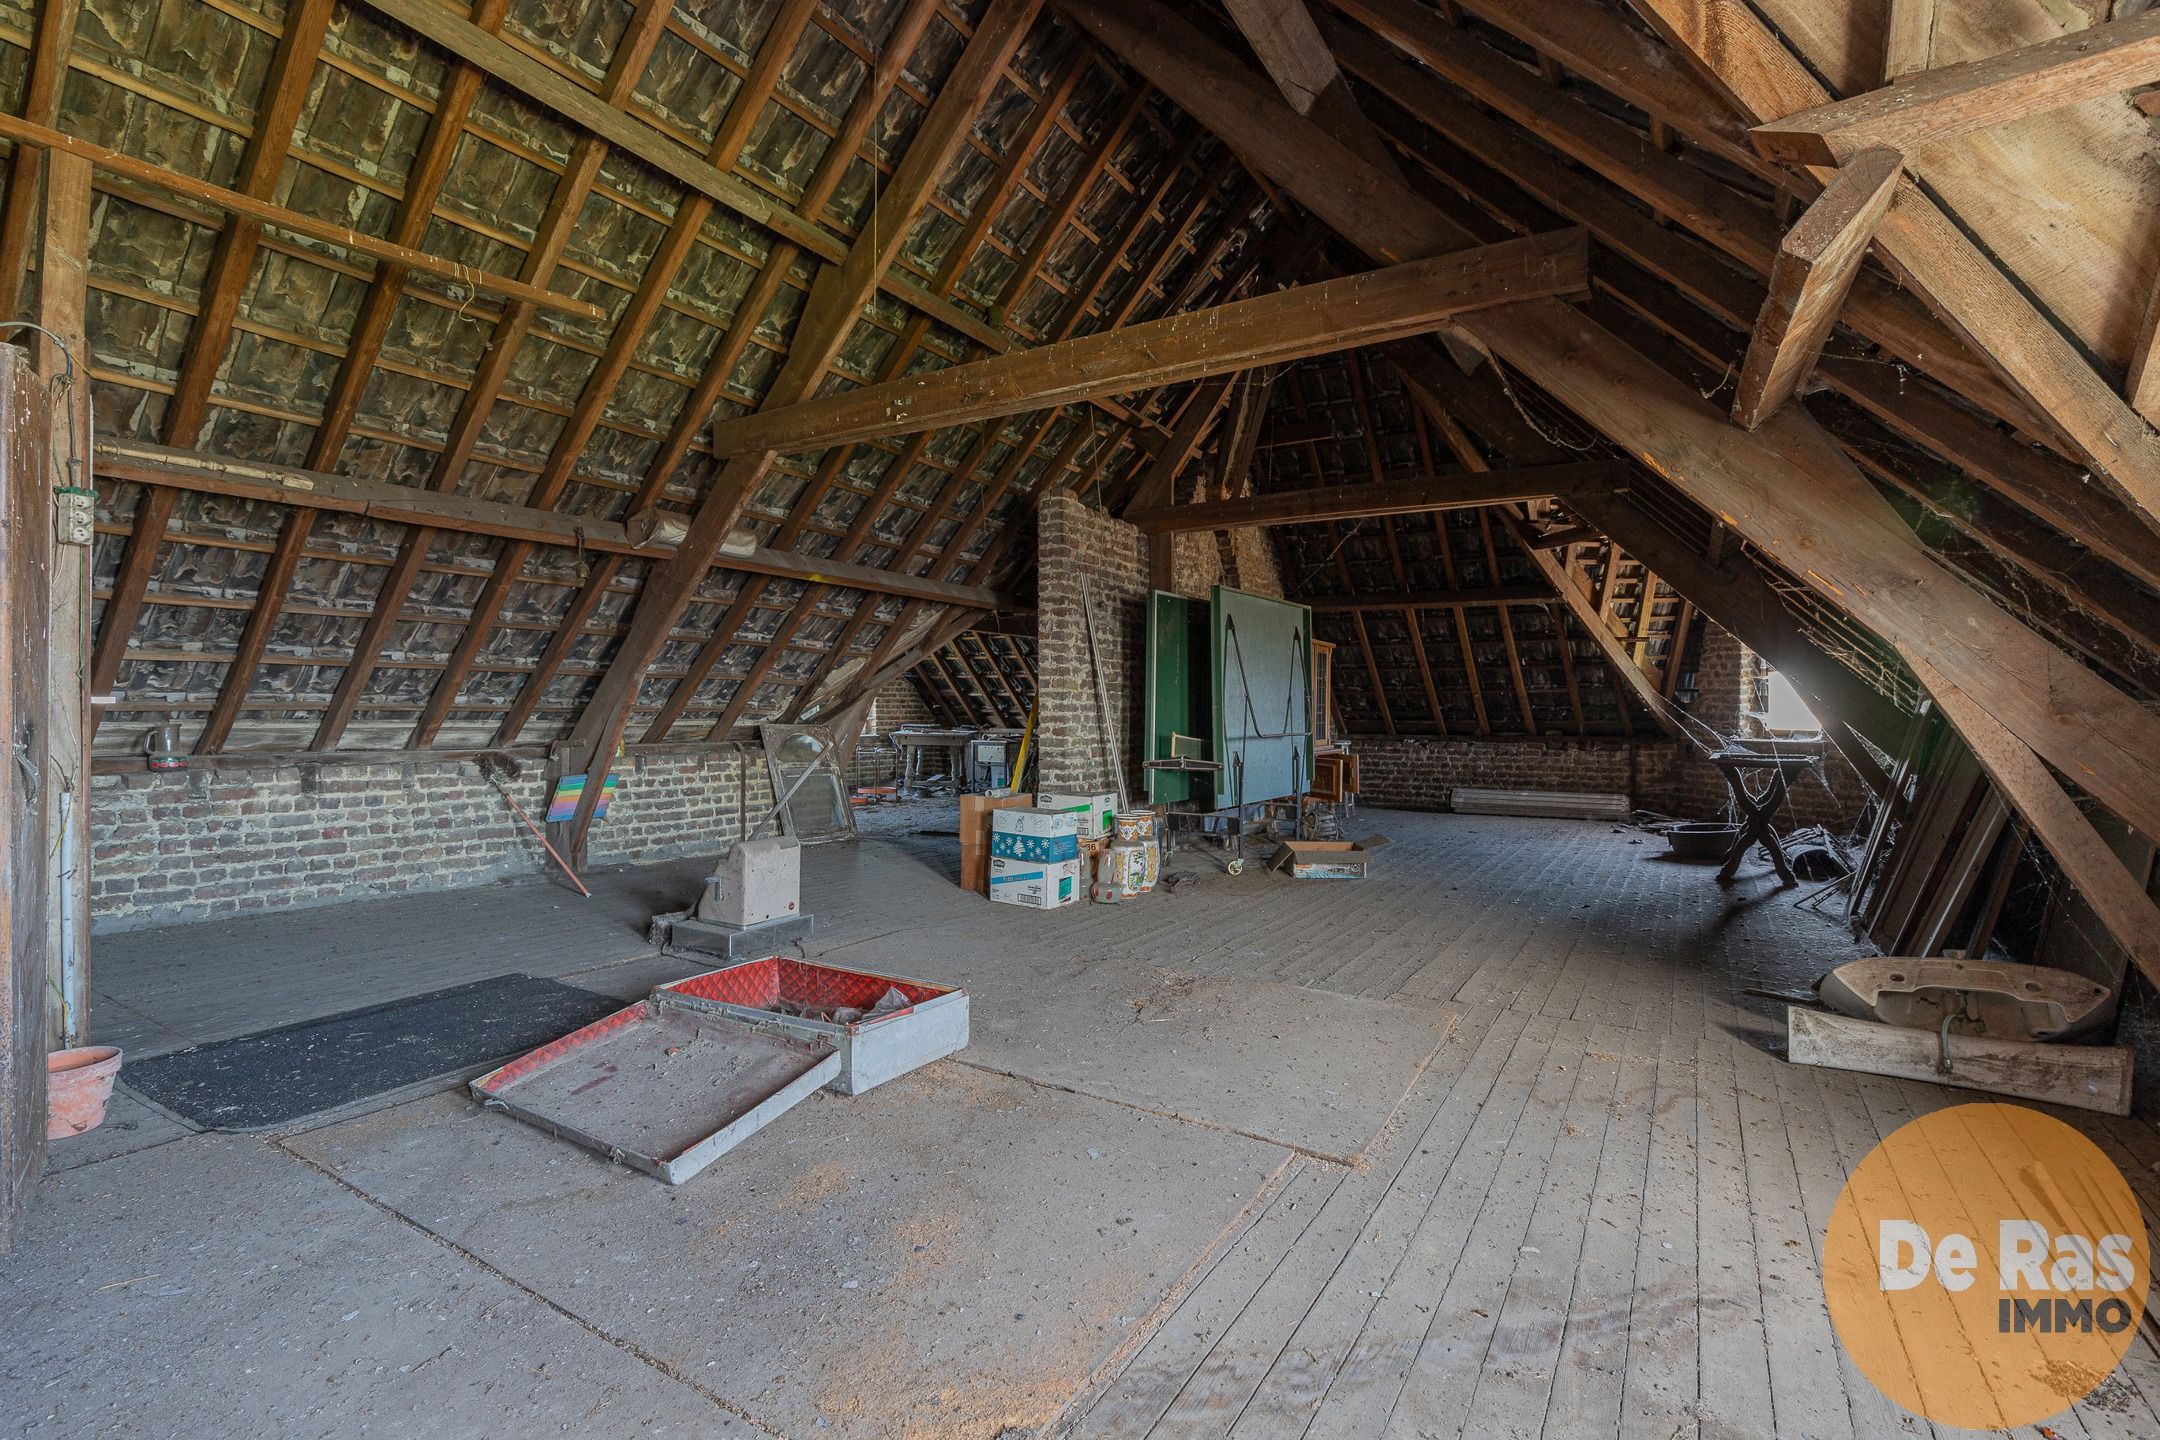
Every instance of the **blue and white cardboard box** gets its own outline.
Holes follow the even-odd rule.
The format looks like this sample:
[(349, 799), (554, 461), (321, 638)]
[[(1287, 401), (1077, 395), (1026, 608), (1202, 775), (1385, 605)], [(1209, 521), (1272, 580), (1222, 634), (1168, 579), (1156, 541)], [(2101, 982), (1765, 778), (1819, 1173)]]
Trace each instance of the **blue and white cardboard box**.
[(1043, 909), (1059, 908), (1078, 900), (1080, 893), (1080, 863), (1076, 860), (1044, 863), (993, 856), (990, 863), (989, 894), (991, 901)]
[(1014, 807), (993, 812), (990, 854), (994, 861), (1000, 859), (1048, 864), (1076, 861), (1078, 857), (1078, 816), (1033, 808)]
[(1091, 794), (1073, 793), (1042, 793), (1035, 798), (1038, 810), (1073, 813), (1080, 819), (1080, 834), (1088, 836), (1108, 834), (1113, 831), (1115, 814), (1119, 806), (1118, 796), (1108, 793)]

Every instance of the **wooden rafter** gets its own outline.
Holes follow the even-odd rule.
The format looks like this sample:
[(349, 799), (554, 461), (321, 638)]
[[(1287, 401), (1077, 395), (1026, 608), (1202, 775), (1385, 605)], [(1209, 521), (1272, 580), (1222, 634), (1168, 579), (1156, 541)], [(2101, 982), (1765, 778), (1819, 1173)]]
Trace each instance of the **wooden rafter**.
[(233, 219), (303, 236), (382, 263), (399, 265), (411, 272), (432, 277), (456, 305), (467, 302), (471, 291), (480, 291), (589, 320), (605, 320), (604, 313), (588, 303), (308, 216), (247, 194), (198, 181), (168, 169), (44, 126), (0, 115), (0, 137), (44, 149), (65, 151), (89, 160), (106, 181), (98, 189), (128, 194), (117, 182), (128, 182), (223, 211)]
[[(264, 463), (223, 460), (136, 442), (102, 439), (95, 446), (100, 474), (165, 489), (199, 491), (370, 517), (393, 524), (587, 550), (613, 556), (667, 559), (679, 551), (663, 539), (637, 544), (620, 522), (584, 519), (570, 514)], [(759, 546), (737, 546), (716, 554), (712, 567), (976, 606), (1007, 606), (1011, 598), (995, 590)]]
[[(1839, 394), (1864, 407), (1885, 425), (1950, 460), (2000, 496), (2041, 516), (2149, 584), (2160, 583), (2160, 539), (2105, 487), (2092, 485), (2084, 468), (2034, 449), (1872, 357), (1826, 356), (1816, 375)], [(1592, 227), (1599, 239), (1736, 328), (1754, 323), (1766, 294), (1739, 282), (1705, 249), (1694, 251), (1676, 231), (1651, 224), (1631, 207), (1613, 202), (1606, 182), (1580, 171), (1553, 166), (1515, 134), (1446, 97), (1399, 62), (1372, 58), (1373, 43), (1345, 31), (1343, 51), (1364, 78), (1385, 80), (1392, 94), (1418, 116), (1523, 180), (1537, 199)], [(1940, 354), (1962, 349), (1945, 331), (1928, 364), (1934, 373), (1973, 399), (1982, 395), (1971, 372), (1945, 370)], [(1706, 235), (1746, 228), (1743, 210), (1695, 221)], [(1864, 273), (1844, 318), (1875, 338), (1863, 317), (1868, 278)], [(1599, 169), (1621, 180), (1633, 178), (1628, 167), (1606, 164)], [(1988, 375), (1981, 377), (2016, 410), (2021, 406)], [(1611, 266), (1599, 278), (1608, 287), (1623, 283)], [(1475, 73), (1482, 78), (1505, 73), (1505, 66), (1485, 66)], [(1645, 286), (1632, 286), (1628, 303), (1641, 305)], [(1909, 360), (1907, 352), (1885, 339), (1887, 348)], [(1686, 308), (1661, 302), (1665, 314)]]
[[(0, 260), (0, 319), (11, 319), (22, 313), (22, 292), (41, 207), (43, 150), (17, 145), (11, 157), (0, 216)], [(52, 128), (57, 122), (81, 0), (47, 0), (37, 7), (20, 118), (36, 125)]]
[[(533, 321), (533, 305), (513, 301), (499, 318), (426, 484), (438, 493), (454, 489), (504, 386)], [(609, 150), (606, 141), (587, 134), (575, 143), (519, 269), (520, 282), (546, 291)], [(530, 546), (514, 540), (498, 551), (495, 567), (476, 602), (461, 643), (416, 724), (412, 744), (425, 747), (433, 739), (489, 631), (487, 621), (499, 613), (504, 596), (530, 556)], [(639, 0), (611, 57), (601, 99), (616, 104), (634, 90), (671, 11), (669, 0)], [(370, 621), (345, 668), (310, 747), (318, 751), (336, 748), (374, 672), (388, 628)], [(416, 571), (406, 560), (414, 551), (424, 555), (435, 537), (424, 525), (409, 532), (392, 576), (403, 576), (405, 585), (378, 598), (378, 615), (401, 611)], [(531, 498), (535, 509), (552, 509), (568, 476), (544, 475)], [(648, 263), (648, 275), (660, 260)]]
[[(198, 439), (207, 413), (210, 387), (223, 356), (262, 233), (259, 219), (236, 212), (219, 232), (178, 380), (165, 412), (163, 436), (167, 444), (191, 448)], [(284, 167), (289, 137), (304, 101), (331, 8), (329, 0), (303, 0), (288, 12), (258, 106), (255, 130), (246, 147), (240, 168), (238, 199), (266, 203)], [(154, 487), (143, 493), (93, 651), (91, 679), (93, 693), (107, 693), (115, 682), (126, 646), (140, 618), (176, 499), (171, 491)], [(103, 713), (93, 710), (90, 724), (94, 733)]]
[[(683, 199), (626, 306), (614, 319), (606, 346), (554, 441), (532, 492), (532, 504), (552, 509), (567, 489), (577, 462), (697, 242), (714, 205), (708, 196), (692, 195)], [(504, 546), (443, 674), (439, 676), (411, 739), (415, 747), (426, 747), (434, 741), (530, 555), (530, 547), (514, 541)], [(815, 0), (789, 0), (769, 27), (755, 62), (733, 98), (706, 159), (725, 169), (734, 158), (815, 8)], [(603, 97), (619, 105), (642, 74), (672, 9), (671, 0), (643, 0), (611, 63)], [(502, 382), (493, 376), (487, 403), (473, 409), (473, 425), (461, 432), (468, 449)], [(569, 185), (558, 186), (558, 195), (574, 198), (564, 213), (574, 222), (590, 180), (572, 194)], [(509, 357), (523, 337), (500, 336), (490, 353)], [(605, 148), (589, 140), (581, 142), (598, 153)]]
[(2160, 13), (2149, 12), (2075, 30), (2048, 40), (1975, 61), (1909, 74), (1904, 82), (1756, 124), (1750, 134), (1763, 154), (1794, 165), (1837, 166), (1879, 147), (1904, 152), (2128, 90), (2160, 80)]
[[(1532, 301), (1463, 317), (1458, 326), (1613, 441), (1647, 462), (1765, 551), (1894, 647), (1937, 659), (2008, 727), (2050, 761), (2091, 779), (2095, 794), (2133, 825), (2160, 827), (2160, 721), (1940, 567), (1814, 422), (1790, 407), (1752, 435), (1733, 426), (1695, 391), (1568, 306), (1552, 301)], [(1066, 13), (1279, 181), (1340, 234), (1376, 259), (1393, 260), (1470, 244), (1462, 228), (1294, 113), (1210, 39), (1173, 16), (1157, 15), (1146, 31), (1095, 0), (1059, 0)], [(1949, 639), (1985, 636), (1984, 649)]]
[[(809, 395), (816, 387), (904, 242), (910, 220), (942, 173), (953, 150), (1037, 11), (1037, 0), (1001, 0), (990, 8), (908, 147), (880, 203), (898, 212), (895, 224), (870, 226), (838, 264), (830, 265), (815, 278), (785, 364), (766, 398), (767, 405), (789, 406)], [(571, 747), (586, 774), (604, 776), (642, 674), (694, 592), (697, 581), (733, 527), (773, 458), (770, 451), (729, 460), (702, 499), (681, 551), (649, 574), (629, 630), (571, 736)], [(579, 852), (600, 792), (595, 782), (561, 837)]]
[[(1469, 32), (1437, 27), (1426, 13), (1396, 0), (1344, 0), (1344, 8), (1373, 30), (1337, 26), (1331, 38), (1348, 69), (1420, 122), (1495, 168), (1546, 206), (1593, 229), (1602, 240), (1698, 302), (1746, 327), (1762, 308), (1764, 293), (1715, 259), (1720, 254), (1762, 278), (1771, 274), (1783, 232), (1776, 217), (1572, 94), (1542, 84)], [(2012, 392), (1968, 344), (1912, 297), (1882, 278), (1862, 272), (1842, 317), (1853, 330), (1987, 410), (2036, 435), (2052, 436), (2051, 422)], [(1671, 86), (1644, 97), (1653, 116), (1671, 112)], [(1617, 199), (1623, 191), (1673, 223), (1667, 227)], [(1536, 140), (1578, 163), (1579, 168), (1555, 165)], [(1650, 46), (1670, 73), (1671, 53)], [(1498, 123), (1481, 105), (1515, 123)], [(1573, 0), (1534, 0), (1540, 6)], [(1643, 37), (1621, 27), (1632, 42)]]
[[(1668, 673), (1653, 677), (1638, 666), (1633, 650), (1620, 642), (1614, 612), (1623, 564), (1641, 571), (1646, 598), (1657, 574), (1769, 663), (1824, 700), (1823, 714), (1837, 716), (1886, 751), (1893, 750), (1907, 720), (1896, 707), (1808, 638), (1785, 604), (1754, 566), (1720, 543), (1720, 530), (1712, 528), (1709, 554), (1693, 548), (1623, 488), (1567, 496), (1568, 508), (1609, 537), (1596, 585), (1546, 552), (1532, 552), (1582, 625), (1651, 714), (1670, 732), (1668, 713), (1651, 698), (1651, 691), (1663, 697), (1685, 639), (1683, 626), (1675, 632)], [(1406, 350), (1393, 357), (1420, 403), (1463, 418), (1506, 454), (1551, 460), (1564, 453), (1527, 424), (1490, 377), (1465, 377), (1440, 356), (1420, 357)]]
[(1224, 0), (1231, 17), (1288, 104), (1299, 113), (1333, 130), (1379, 168), (1392, 169), (1395, 163), (1385, 144), (1368, 123), (1318, 28), (1305, 0)]
[[(2150, 526), (2160, 526), (2160, 433), (2147, 424), (2011, 278), (1921, 188), (1903, 186), (1882, 219), (1878, 241), (1930, 306), (1994, 364), (2003, 378), (2075, 444)], [(1827, 93), (1742, 0), (1638, 0), (1636, 7), (1689, 61), (1717, 78), (1750, 121), (1760, 125), (1830, 101)], [(1947, 70), (1931, 72), (1895, 89), (1897, 94), (1932, 83)], [(2146, 16), (2143, 22), (2160, 25), (2160, 16)]]
[[(318, 512), (295, 505), (282, 521), (276, 549), (265, 568), (254, 605), (194, 750), (198, 755), (221, 752), (247, 700), (257, 670), (278, 620)], [(405, 290), (406, 268), (385, 264), (369, 288), (309, 448), (308, 469), (335, 471), (392, 319)], [(462, 63), (446, 78), (437, 110), (432, 115), (390, 236), (395, 243), (412, 248), (421, 245), (481, 83), (479, 71)], [(473, 11), (473, 23), (491, 31), (499, 25), (509, 0), (483, 0)]]

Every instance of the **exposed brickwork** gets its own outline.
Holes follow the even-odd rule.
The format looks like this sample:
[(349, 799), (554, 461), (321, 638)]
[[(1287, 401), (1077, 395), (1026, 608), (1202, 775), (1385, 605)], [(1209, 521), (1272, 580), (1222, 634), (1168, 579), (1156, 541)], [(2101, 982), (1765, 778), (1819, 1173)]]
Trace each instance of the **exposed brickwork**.
[[(1359, 755), (1364, 803), (1414, 809), (1446, 809), (1455, 787), (1581, 790), (1629, 794), (1637, 806), (1691, 819), (1716, 819), (1729, 801), (1721, 773), (1694, 746), (1655, 736), (1627, 739), (1448, 740), (1359, 736), (1351, 742)], [(1764, 664), (1730, 635), (1713, 625), (1706, 627), (1692, 715), (1723, 736), (1762, 734), (1752, 714)], [(1855, 771), (1834, 751), (1814, 770), (1794, 782), (1781, 826), (1791, 827), (1822, 823), (1839, 830), (1851, 826), (1867, 793)]]
[(1114, 776), (1100, 718), (1082, 608), (1082, 575), (1086, 576), (1094, 594), (1096, 631), (1118, 746), (1129, 782), (1138, 782), (1142, 687), (1137, 667), (1144, 643), (1145, 599), (1148, 592), (1148, 542), (1137, 529), (1067, 496), (1051, 496), (1039, 506), (1037, 547), (1039, 712), (1039, 787), (1051, 791), (1106, 791), (1114, 788)]
[(1357, 737), (1350, 743), (1359, 760), (1363, 804), (1394, 808), (1436, 810), (1448, 808), (1455, 787), (1611, 792), (1630, 794), (1640, 806), (1647, 790), (1662, 789), (1676, 760), (1672, 742), (1593, 739), (1458, 739)]
[[(1177, 594), (1205, 600), (1213, 586), (1222, 585), (1276, 598), (1285, 596), (1274, 544), (1265, 529), (1249, 527), (1227, 531), (1180, 533), (1156, 541), (1173, 545), (1170, 585)], [(1203, 474), (1193, 481), (1185, 501), (1206, 499), (1207, 477)]]
[[(1763, 683), (1769, 669), (1764, 661), (1715, 624), (1706, 625), (1698, 676), (1698, 699), (1689, 712), (1723, 735), (1758, 738), (1768, 733), (1756, 717), (1763, 704)], [(1848, 829), (1860, 814), (1868, 791), (1849, 763), (1832, 748), (1820, 764), (1793, 782), (1781, 825), (1792, 827), (1821, 824), (1836, 830)], [(1665, 809), (1693, 817), (1711, 817), (1721, 813), (1730, 796), (1720, 772), (1690, 746), (1679, 758)]]
[(858, 740), (850, 762), (848, 777), (851, 785), (881, 785), (893, 781), (901, 771), (899, 750), (883, 738), (902, 725), (933, 722), (933, 717), (910, 682), (903, 677), (889, 683), (880, 690), (864, 720), (865, 732)]
[[(553, 864), (470, 763), (417, 760), (407, 763), (97, 776), (92, 791), (93, 911), (99, 930), (111, 930), (322, 904), (363, 896), (456, 888), (548, 868)], [(632, 754), (621, 771), (621, 793), (592, 835), (591, 863), (613, 865), (716, 852), (736, 837), (740, 809), (755, 823), (772, 802), (762, 754), (682, 754)], [(530, 762), (510, 790), (536, 822), (544, 815), (546, 785)]]

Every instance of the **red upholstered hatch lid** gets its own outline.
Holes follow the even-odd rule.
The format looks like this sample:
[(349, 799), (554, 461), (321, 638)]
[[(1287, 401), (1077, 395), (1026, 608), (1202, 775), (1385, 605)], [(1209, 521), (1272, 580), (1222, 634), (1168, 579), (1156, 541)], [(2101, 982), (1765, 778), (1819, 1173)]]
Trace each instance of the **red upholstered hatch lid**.
[[(772, 1009), (777, 1002), (812, 1009), (844, 1006), (867, 1011), (890, 989), (899, 989), (913, 1005), (953, 992), (953, 988), (777, 956), (773, 956), (693, 976), (664, 986), (664, 990), (685, 996), (754, 1009)], [(895, 1011), (880, 1019), (907, 1012)]]

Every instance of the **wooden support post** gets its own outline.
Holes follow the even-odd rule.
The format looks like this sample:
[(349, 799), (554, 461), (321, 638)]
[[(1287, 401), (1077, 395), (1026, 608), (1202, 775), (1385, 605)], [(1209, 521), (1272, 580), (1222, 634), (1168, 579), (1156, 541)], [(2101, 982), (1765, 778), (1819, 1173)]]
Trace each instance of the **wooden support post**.
[[(20, 316), (22, 293), (45, 192), (43, 172), (46, 150), (17, 144), (9, 161), (4, 206), (0, 206), (0, 322)], [(28, 80), (23, 99), (22, 119), (49, 128), (57, 123), (80, 7), (80, 0), (44, 0), (36, 9), (36, 25), (30, 46)]]
[(1902, 170), (1902, 155), (1879, 149), (1854, 157), (1785, 237), (1773, 268), (1768, 292), (1747, 351), (1732, 411), (1737, 422), (1753, 430), (1799, 391), (1806, 382), (1841, 311), (1881, 219), (1894, 197)]
[(9, 742), (0, 778), (0, 957), (0, 1256), (11, 1246), (45, 1161), (48, 1116), (46, 1066), (52, 957), (49, 952), (48, 857), (60, 838), (49, 833), (44, 797), (51, 696), (64, 692), (46, 684), (48, 583), (54, 532), (52, 396), (18, 347), (0, 344), (0, 734)]
[(1937, 0), (1890, 0), (1885, 27), (1883, 84), (1887, 85), (1930, 69)]
[[(91, 544), (55, 543), (51, 557), (43, 724), (48, 773), (41, 785), (45, 808), (46, 1031), (55, 1048), (89, 1043), (91, 997), (90, 684)], [(39, 322), (50, 334), (35, 334), (33, 348), (40, 377), (53, 401), (49, 442), (55, 462), (49, 484), (92, 489), (90, 352), (85, 327), (92, 192), (91, 166), (77, 156), (49, 154), (42, 165), (42, 226), (39, 248)], [(10, 483), (30, 483), (34, 477), (9, 477)]]

